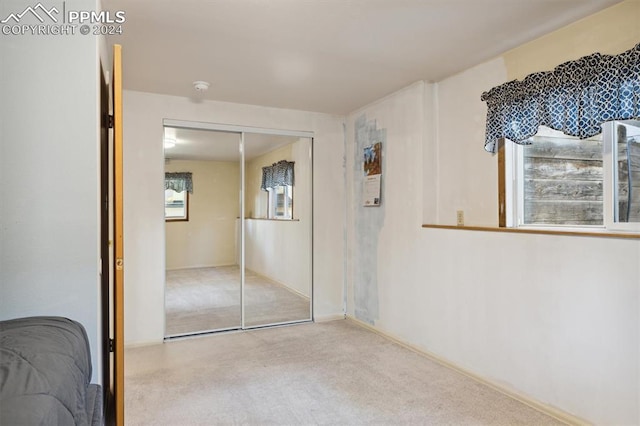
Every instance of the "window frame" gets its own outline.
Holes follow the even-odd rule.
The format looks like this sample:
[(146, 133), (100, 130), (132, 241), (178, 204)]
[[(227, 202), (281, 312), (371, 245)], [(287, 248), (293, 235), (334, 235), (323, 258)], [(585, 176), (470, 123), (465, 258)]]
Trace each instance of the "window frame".
[(618, 182), (618, 175), (617, 170), (614, 166), (618, 161), (618, 155), (617, 150), (613, 147), (617, 144), (616, 133), (614, 125), (617, 122), (623, 122), (627, 120), (617, 120), (608, 122), (603, 125), (603, 140), (611, 142), (603, 144), (603, 194), (604, 222), (605, 228), (610, 230), (640, 233), (640, 222), (620, 222), (616, 221), (616, 214), (619, 204), (615, 199), (616, 189)]
[[(280, 220), (293, 220), (294, 218), (293, 212), (294, 198), (294, 193), (292, 185), (280, 185), (282, 186), (273, 187), (267, 189), (268, 197), (267, 212), (267, 216), (269, 219)], [(284, 208), (285, 214), (284, 216), (276, 216), (276, 207), (277, 203), (276, 196), (276, 188), (284, 188), (284, 198), (285, 204)], [(290, 215), (288, 214), (290, 211)]]
[(165, 189), (165, 222), (188, 222), (189, 220), (189, 203), (190, 205), (189, 199), (190, 201), (189, 193), (187, 190), (183, 191), (180, 191), (185, 193), (185, 199), (184, 208), (185, 214), (184, 216), (174, 217), (167, 217), (166, 212), (166, 191), (170, 189)]
[(524, 174), (524, 146), (502, 139), (498, 143), (498, 162), (499, 172), (498, 187), (499, 193), (498, 204), (499, 227), (519, 229), (596, 232), (619, 232), (640, 233), (640, 222), (615, 222), (615, 213), (617, 200), (614, 200), (617, 181), (617, 170), (614, 166), (617, 159), (617, 150), (614, 149), (615, 122), (622, 122), (626, 120), (614, 120), (602, 124), (603, 156), (603, 225), (555, 224), (524, 224), (524, 205), (525, 197), (523, 188)]

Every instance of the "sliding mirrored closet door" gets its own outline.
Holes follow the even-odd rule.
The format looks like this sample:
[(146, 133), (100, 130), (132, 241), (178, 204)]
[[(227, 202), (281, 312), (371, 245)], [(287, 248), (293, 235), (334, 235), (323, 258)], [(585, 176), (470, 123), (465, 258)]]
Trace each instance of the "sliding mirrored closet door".
[[(166, 287), (165, 300), (167, 337), (308, 321), (312, 319), (312, 140), (307, 132), (281, 132), (268, 129), (253, 129), (249, 131), (232, 126), (169, 120), (165, 120), (165, 209), (167, 217), (166, 228)], [(171, 179), (191, 178), (192, 191), (185, 189), (185, 196), (170, 192)], [(182, 204), (188, 207), (188, 212), (174, 210)]]
[(240, 208), (241, 172), (240, 135), (235, 133), (169, 127), (165, 127), (165, 236), (166, 251), (165, 332), (166, 337), (222, 330), (241, 328), (241, 273)]
[(292, 136), (244, 133), (245, 163), (244, 232), (244, 326), (250, 327), (284, 323), (311, 319), (312, 217), (312, 139)]

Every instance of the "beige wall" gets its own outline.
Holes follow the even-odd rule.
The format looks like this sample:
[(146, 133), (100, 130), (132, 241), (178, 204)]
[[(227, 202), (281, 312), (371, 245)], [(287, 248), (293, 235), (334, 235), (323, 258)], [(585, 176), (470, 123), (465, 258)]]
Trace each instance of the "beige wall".
[[(245, 186), (246, 192), (245, 203), (245, 216), (251, 218), (267, 218), (268, 198), (267, 192), (260, 189), (262, 178), (262, 167), (269, 166), (276, 162), (283, 160), (292, 161), (292, 145), (289, 144), (264, 154), (247, 162), (245, 169)], [(294, 201), (296, 188), (294, 186)], [(294, 202), (294, 210), (295, 208), (295, 200)]]
[(170, 221), (165, 223), (166, 235), (166, 270), (236, 264), (237, 239), (236, 234), (236, 219), (239, 215), (240, 166), (237, 162), (171, 160), (165, 167), (165, 172), (193, 172), (194, 193), (189, 195), (189, 221)]
[(552, 70), (556, 66), (563, 62), (576, 59), (597, 52), (604, 54), (617, 54), (629, 49), (640, 42), (640, 0), (627, 0), (596, 14), (592, 15), (556, 31), (513, 49), (503, 55), (509, 79), (521, 79), (533, 72)]

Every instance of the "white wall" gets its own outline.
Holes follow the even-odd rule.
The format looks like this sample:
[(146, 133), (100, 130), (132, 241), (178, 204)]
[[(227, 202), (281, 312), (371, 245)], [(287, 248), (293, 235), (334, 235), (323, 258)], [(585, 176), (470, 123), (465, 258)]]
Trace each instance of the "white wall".
[[(434, 85), (418, 83), (348, 115), (347, 126), (347, 162), (348, 204), (349, 314), (379, 329), (507, 389), (598, 424), (639, 424), (640, 420), (640, 240), (515, 234), (420, 228), (422, 217), (444, 224), (455, 224), (455, 210), (464, 209), (467, 225), (495, 225), (497, 221), (497, 159), (483, 150), (485, 107), (480, 100), (481, 92), (503, 82), (510, 73), (504, 58), (497, 58)], [(383, 138), (383, 198), (380, 210), (364, 209), (358, 201), (361, 185), (361, 132)], [(617, 22), (585, 22), (585, 27), (615, 26)], [(585, 34), (574, 29), (571, 37)], [(575, 55), (567, 50), (565, 61)]]
[[(310, 153), (311, 147), (311, 139), (303, 138), (292, 144), (255, 159), (251, 162), (254, 170), (261, 170), (262, 166), (271, 164), (284, 159), (295, 162), (295, 183), (293, 187), (293, 210), (294, 220), (246, 220), (245, 225), (245, 263), (247, 268), (292, 289), (299, 294), (309, 297), (311, 289), (311, 189), (311, 178), (312, 174)], [(247, 184), (259, 189), (261, 180), (253, 179)], [(286, 158), (279, 155), (289, 154)], [(247, 186), (247, 193), (251, 192)]]
[(192, 172), (194, 192), (189, 195), (189, 221), (169, 221), (165, 222), (166, 254), (166, 270), (231, 265), (236, 265), (236, 250), (237, 246), (236, 221), (239, 214), (240, 162), (172, 160), (165, 167), (165, 172)]
[(130, 344), (162, 341), (164, 334), (164, 268), (163, 168), (162, 118), (222, 123), (280, 129), (313, 131), (315, 135), (314, 178), (314, 206), (315, 210), (314, 233), (314, 294), (316, 319), (342, 314), (343, 264), (334, 260), (343, 258), (344, 201), (343, 160), (343, 118), (325, 114), (210, 101), (196, 102), (183, 98), (130, 91), (124, 92), (125, 233), (125, 341)]
[(497, 208), (498, 204), (497, 188), (498, 184), (497, 157), (487, 153), (484, 149), (486, 114), (486, 104), (480, 101), (480, 93), (506, 81), (506, 72), (502, 58), (497, 58), (445, 80), (437, 84), (437, 105), (438, 115), (436, 122), (438, 138), (436, 142), (438, 174), (437, 199), (437, 218), (435, 223), (453, 225), (457, 224), (456, 211), (461, 209), (464, 213), (466, 225), (491, 226), (498, 226)]
[[(48, 36), (40, 35), (0, 36), (0, 100), (0, 255), (0, 320), (33, 315), (58, 315), (68, 317), (81, 322), (87, 330), (91, 346), (94, 382), (101, 382), (101, 361), (99, 295), (99, 160), (99, 104), (99, 39), (78, 34), (74, 36)], [(26, 0), (3, 0), (0, 4), (0, 16), (21, 12), (34, 3)], [(96, 1), (67, 0), (67, 9), (96, 10)]]

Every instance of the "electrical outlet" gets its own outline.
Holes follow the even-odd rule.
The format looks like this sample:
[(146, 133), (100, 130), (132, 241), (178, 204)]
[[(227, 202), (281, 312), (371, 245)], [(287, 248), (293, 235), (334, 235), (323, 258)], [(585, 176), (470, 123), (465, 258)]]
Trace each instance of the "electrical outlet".
[(464, 211), (462, 210), (458, 210), (457, 213), (457, 226), (464, 226)]

